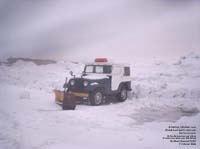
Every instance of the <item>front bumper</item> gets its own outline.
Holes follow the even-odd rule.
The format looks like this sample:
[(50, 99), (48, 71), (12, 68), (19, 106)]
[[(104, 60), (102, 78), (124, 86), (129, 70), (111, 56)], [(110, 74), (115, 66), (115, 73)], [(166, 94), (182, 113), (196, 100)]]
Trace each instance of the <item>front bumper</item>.
[(89, 93), (78, 92), (74, 92), (70, 91), (68, 92), (74, 95), (74, 96), (81, 97), (88, 97), (89, 95)]

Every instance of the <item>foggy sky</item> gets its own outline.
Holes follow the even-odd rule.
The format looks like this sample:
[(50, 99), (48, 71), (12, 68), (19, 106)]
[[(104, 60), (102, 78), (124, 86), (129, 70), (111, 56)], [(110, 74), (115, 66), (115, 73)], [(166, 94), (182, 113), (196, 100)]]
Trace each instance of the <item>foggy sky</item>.
[(139, 61), (157, 59), (166, 61), (188, 53), (192, 51), (200, 54), (200, 0), (111, 0), (59, 0), (0, 0), (0, 59), (11, 56), (49, 58), (53, 58), (58, 59), (62, 58), (69, 59), (88, 59), (96, 57), (108, 57), (112, 59), (127, 60), (132, 60)]

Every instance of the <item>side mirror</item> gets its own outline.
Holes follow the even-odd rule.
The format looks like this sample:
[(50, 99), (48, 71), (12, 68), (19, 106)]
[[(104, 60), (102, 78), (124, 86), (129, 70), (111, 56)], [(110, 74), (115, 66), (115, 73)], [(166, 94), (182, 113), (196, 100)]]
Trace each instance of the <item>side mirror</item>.
[(69, 72), (71, 76), (75, 77), (75, 76), (71, 70), (70, 72)]
[(71, 71), (68, 73), (72, 76), (73, 76), (73, 72)]

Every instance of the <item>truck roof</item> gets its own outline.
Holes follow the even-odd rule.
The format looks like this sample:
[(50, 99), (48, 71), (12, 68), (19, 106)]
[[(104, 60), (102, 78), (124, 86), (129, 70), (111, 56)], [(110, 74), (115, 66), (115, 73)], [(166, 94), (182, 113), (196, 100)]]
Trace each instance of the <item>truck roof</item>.
[(113, 65), (126, 66), (130, 67), (130, 64), (126, 63), (120, 63), (106, 62), (94, 62), (90, 63), (86, 63), (86, 65)]

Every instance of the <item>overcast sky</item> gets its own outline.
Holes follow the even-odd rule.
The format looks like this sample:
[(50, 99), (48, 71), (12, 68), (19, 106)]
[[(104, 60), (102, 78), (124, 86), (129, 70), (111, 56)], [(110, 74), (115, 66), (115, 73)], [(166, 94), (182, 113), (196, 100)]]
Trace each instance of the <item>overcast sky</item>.
[(66, 59), (90, 59), (96, 57), (108, 57), (112, 59), (118, 59), (122, 61), (132, 60), (135, 61), (150, 61), (154, 59), (169, 61), (193, 51), (200, 54), (200, 0), (75, 0), (0, 0), (0, 58), (12, 56), (24, 57)]

